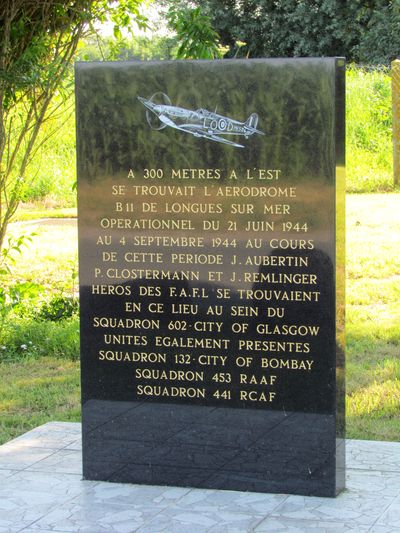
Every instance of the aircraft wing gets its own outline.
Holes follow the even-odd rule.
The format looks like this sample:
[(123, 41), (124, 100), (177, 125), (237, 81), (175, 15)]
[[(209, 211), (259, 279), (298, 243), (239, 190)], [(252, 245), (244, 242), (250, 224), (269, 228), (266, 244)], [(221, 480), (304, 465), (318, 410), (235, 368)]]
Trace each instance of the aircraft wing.
[(195, 136), (204, 138), (225, 144), (237, 147), (244, 147), (244, 145), (239, 144), (220, 136), (224, 133), (219, 134), (207, 133), (204, 128), (189, 124), (183, 124), (185, 125), (178, 126), (174, 125), (174, 127), (181, 130), (191, 134)]
[(160, 121), (172, 128), (186, 132), (186, 133), (190, 133), (197, 136), (203, 136), (202, 132), (204, 131), (196, 126), (189, 124), (176, 125), (170, 118), (165, 115), (159, 115), (159, 117)]
[(177, 129), (181, 129), (178, 127), (177, 127), (175, 123), (165, 115), (163, 114), (159, 114), (161, 115), (158, 115), (159, 120), (166, 125)]
[(233, 146), (238, 147), (244, 147), (244, 145), (239, 144), (226, 139), (217, 135), (207, 134), (206, 134), (201, 135), (205, 138), (222, 143)]

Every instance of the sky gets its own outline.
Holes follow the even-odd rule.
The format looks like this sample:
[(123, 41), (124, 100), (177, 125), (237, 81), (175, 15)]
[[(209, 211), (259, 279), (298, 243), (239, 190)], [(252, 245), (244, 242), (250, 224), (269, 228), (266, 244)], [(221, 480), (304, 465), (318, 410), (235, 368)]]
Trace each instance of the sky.
[[(145, 0), (140, 9), (141, 13), (148, 17), (150, 29), (148, 30), (143, 30), (137, 27), (134, 21), (132, 23), (134, 27), (134, 35), (143, 35), (150, 37), (155, 35), (160, 36), (170, 35), (171, 34), (170, 30), (166, 26), (166, 24), (161, 15), (162, 11), (160, 6), (156, 4), (151, 0)], [(102, 36), (107, 37), (113, 35), (113, 25), (111, 22), (107, 22), (99, 26), (99, 31)], [(124, 36), (128, 35), (127, 29), (122, 31)]]

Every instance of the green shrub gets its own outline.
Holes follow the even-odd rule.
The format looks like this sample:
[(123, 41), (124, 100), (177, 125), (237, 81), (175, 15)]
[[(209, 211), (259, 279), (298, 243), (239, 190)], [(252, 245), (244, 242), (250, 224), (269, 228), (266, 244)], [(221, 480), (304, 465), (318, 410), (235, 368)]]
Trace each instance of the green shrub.
[(354, 0), (345, 2), (337, 0), (248, 0), (237, 2), (230, 0), (175, 0), (174, 5), (183, 8), (197, 6), (211, 18), (213, 27), (221, 37), (222, 44), (230, 47), (230, 56), (235, 54), (235, 42), (244, 40), (247, 44), (243, 51), (244, 56), (257, 57), (294, 57), (343, 56), (354, 62), (374, 64), (389, 63), (400, 51), (400, 7), (398, 2), (389, 2), (385, 0)]
[(79, 303), (78, 299), (72, 296), (68, 295), (57, 295), (52, 297), (49, 301), (43, 303), (39, 311), (37, 316), (41, 319), (45, 320), (56, 321), (63, 319), (70, 318), (78, 312), (79, 308)]
[(27, 358), (49, 357), (60, 358), (65, 358), (71, 360), (77, 360), (79, 357), (79, 328), (78, 319), (75, 315), (74, 317), (56, 322), (52, 321), (39, 321), (33, 318), (22, 318), (14, 317), (13, 321), (8, 321), (3, 328), (0, 350), (0, 361), (9, 361)]

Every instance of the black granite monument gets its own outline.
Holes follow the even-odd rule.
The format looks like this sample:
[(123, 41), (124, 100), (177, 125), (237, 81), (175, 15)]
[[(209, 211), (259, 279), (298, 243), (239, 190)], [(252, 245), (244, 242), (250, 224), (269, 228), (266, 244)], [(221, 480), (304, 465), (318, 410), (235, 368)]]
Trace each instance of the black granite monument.
[(344, 59), (327, 59), (80, 63), (76, 67), (83, 434), (83, 470), (85, 479), (325, 496), (335, 496), (344, 486)]

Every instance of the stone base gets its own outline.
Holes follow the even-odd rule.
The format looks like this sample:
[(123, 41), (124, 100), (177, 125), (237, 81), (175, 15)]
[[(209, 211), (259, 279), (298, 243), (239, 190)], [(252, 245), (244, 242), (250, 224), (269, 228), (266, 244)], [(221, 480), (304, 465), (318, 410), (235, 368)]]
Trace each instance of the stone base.
[(61, 533), (83, 531), (90, 533), (186, 533), (190, 533), (303, 532), (347, 532), (400, 533), (400, 443), (347, 440), (347, 490), (335, 499), (274, 494), (267, 494), (111, 483), (82, 480), (80, 424), (52, 422), (39, 427), (0, 447), (0, 533), (43, 533), (54, 532)]

